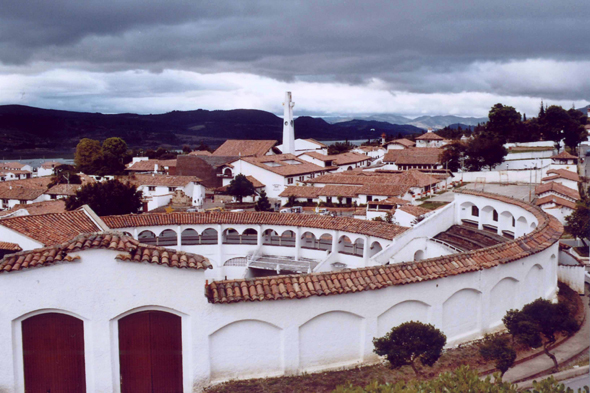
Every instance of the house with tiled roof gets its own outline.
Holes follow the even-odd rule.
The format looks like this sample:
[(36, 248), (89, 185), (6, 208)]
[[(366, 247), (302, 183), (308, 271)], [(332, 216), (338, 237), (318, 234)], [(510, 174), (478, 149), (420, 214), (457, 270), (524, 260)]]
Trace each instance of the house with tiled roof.
[(360, 146), (351, 150), (351, 152), (363, 155), (365, 155), (374, 160), (381, 158), (385, 154), (386, 150), (383, 146)]
[(53, 176), (55, 168), (61, 165), (62, 165), (62, 163), (55, 161), (46, 161), (41, 164), (37, 169), (37, 176), (41, 177), (46, 176)]
[(161, 159), (149, 159), (146, 157), (134, 157), (132, 162), (124, 169), (128, 173), (138, 173), (142, 174), (149, 173), (155, 173), (172, 175), (176, 174), (177, 159), (159, 160)]
[[(433, 211), (411, 228), (376, 221), (318, 215), (242, 212), (135, 214), (97, 218), (88, 210), (0, 220), (0, 249), (9, 251), (0, 260), (0, 298), (4, 299), (0, 323), (16, 334), (0, 334), (0, 354), (8, 373), (0, 373), (0, 385), (12, 392), (42, 382), (44, 390), (72, 392), (68, 386), (86, 386), (95, 391), (141, 390), (186, 391), (233, 379), (289, 375), (338, 367), (374, 364), (377, 360), (370, 342), (401, 323), (412, 320), (435, 325), (446, 335), (448, 348), (481, 338), (488, 332), (500, 330), (505, 313), (539, 298), (557, 301), (559, 240), (564, 226), (540, 208), (505, 196), (465, 190), (456, 194), (454, 202)], [(434, 236), (457, 227), (456, 240), (476, 246), (468, 251)], [(398, 207), (419, 215), (419, 209), (402, 204)], [(60, 358), (60, 367), (54, 367), (54, 358)]]
[(0, 209), (8, 209), (12, 208), (18, 204), (29, 204), (45, 200), (44, 195), (44, 189), (36, 188), (31, 188), (20, 185), (12, 185), (13, 182), (8, 182), (0, 187)]
[(0, 164), (0, 181), (7, 181), (22, 180), (31, 178), (33, 169), (30, 165), (24, 164), (17, 162), (5, 162)]
[(449, 141), (440, 136), (430, 129), (425, 133), (416, 138), (416, 148), (439, 148), (443, 146), (449, 142)]
[(547, 171), (547, 176), (541, 179), (542, 184), (553, 182), (559, 183), (565, 186), (574, 190), (578, 190), (578, 184), (581, 180), (578, 174), (572, 171), (564, 169), (551, 169)]
[(269, 198), (278, 198), (280, 193), (288, 186), (302, 184), (307, 180), (312, 179), (328, 172), (336, 170), (335, 166), (329, 167), (325, 167), (314, 164), (304, 160), (292, 154), (278, 154), (274, 155), (255, 157), (243, 157), (225, 166), (224, 170), (231, 174), (231, 178), (224, 176), (223, 181), (224, 186), (229, 184), (234, 177), (241, 173), (247, 176), (251, 176), (264, 182), (265, 186), (265, 191)]
[(367, 156), (352, 152), (348, 152), (332, 155), (326, 155), (315, 152), (308, 152), (300, 155), (297, 157), (322, 167), (338, 167), (334, 172), (338, 172), (356, 169), (365, 167), (369, 165), (371, 161)]
[(62, 199), (67, 198), (67, 197), (75, 195), (77, 191), (78, 191), (82, 188), (82, 184), (58, 184), (46, 190), (44, 194), (48, 196), (51, 200)]
[(568, 187), (557, 181), (552, 180), (540, 185), (535, 188), (535, 194), (537, 198), (535, 204), (548, 213), (554, 216), (563, 224), (565, 224), (565, 219), (575, 210), (576, 202), (580, 200), (580, 195), (577, 188), (573, 189)]
[(136, 185), (138, 190), (143, 193), (144, 211), (150, 211), (169, 204), (176, 193), (178, 192), (190, 199), (192, 206), (201, 207), (205, 201), (206, 193), (206, 189), (199, 178), (195, 176), (184, 176), (157, 174), (136, 174), (128, 179), (131, 183)]
[(28, 215), (38, 215), (52, 213), (61, 213), (65, 212), (65, 202), (62, 198), (58, 200), (52, 200), (37, 202), (29, 204), (18, 204), (10, 209), (2, 211), (0, 211), (0, 219)]
[[(297, 157), (298, 156), (303, 153), (310, 152), (315, 152), (320, 154), (327, 155), (328, 153), (328, 146), (323, 143), (311, 138), (307, 139), (295, 139), (294, 144), (295, 148), (294, 153)], [(283, 144), (276, 145), (276, 147), (279, 152), (283, 153)]]
[(563, 184), (553, 181), (546, 183), (542, 184), (535, 187), (535, 194), (538, 198), (542, 198), (548, 195), (555, 195), (568, 200), (575, 203), (576, 201), (580, 200), (580, 195), (577, 189), (572, 189), (563, 185)]
[(397, 139), (385, 142), (383, 145), (386, 149), (387, 150), (401, 150), (411, 148), (416, 146), (416, 143), (408, 139), (404, 138), (399, 138), (401, 139)]
[(383, 163), (387, 165), (383, 169), (399, 170), (418, 169), (443, 169), (441, 157), (444, 149), (438, 148), (426, 147), (416, 148), (418, 147), (401, 150), (388, 150), (384, 156)]
[(257, 157), (276, 154), (274, 153), (273, 148), (278, 142), (275, 140), (233, 140), (231, 139), (226, 141), (211, 154), (214, 156), (230, 156), (253, 157)]
[(177, 157), (176, 174), (180, 176), (195, 176), (201, 179), (201, 183), (207, 188), (207, 194), (213, 196), (214, 190), (224, 185), (223, 179), (229, 179), (233, 178), (233, 169), (230, 164), (239, 158), (236, 156), (227, 156), (181, 155)]
[(569, 153), (564, 149), (563, 151), (558, 154), (550, 157), (553, 163), (553, 164), (560, 165), (573, 165), (577, 164), (579, 158)]

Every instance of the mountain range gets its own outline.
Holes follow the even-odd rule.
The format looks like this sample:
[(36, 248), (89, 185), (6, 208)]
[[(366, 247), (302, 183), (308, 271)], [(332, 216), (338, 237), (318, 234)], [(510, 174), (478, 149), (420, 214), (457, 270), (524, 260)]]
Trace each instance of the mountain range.
[(462, 117), (450, 115), (440, 116), (422, 116), (412, 119), (400, 115), (392, 114), (376, 114), (368, 116), (342, 117), (337, 116), (327, 117), (323, 117), (323, 119), (330, 123), (335, 124), (352, 120), (361, 120), (386, 122), (401, 125), (411, 125), (425, 129), (431, 128), (435, 129), (440, 129), (453, 124), (460, 124), (466, 126), (475, 126), (480, 123), (484, 123), (488, 121), (488, 118)]
[[(241, 109), (231, 110), (212, 110), (174, 111), (162, 114), (144, 115), (130, 113), (110, 114), (76, 112), (46, 109), (17, 105), (0, 105), (0, 148), (6, 151), (17, 150), (60, 149), (65, 151), (73, 149), (81, 138), (86, 137), (101, 140), (115, 136), (123, 138), (131, 147), (156, 147), (160, 146), (179, 147), (185, 144), (193, 146), (203, 141), (213, 147), (217, 146), (227, 139), (282, 139), (282, 118), (266, 111)], [(464, 118), (452, 116), (425, 116), (412, 120), (396, 115), (378, 115), (359, 119), (347, 119), (335, 122), (316, 117), (302, 116), (295, 119), (295, 133), (297, 138), (312, 138), (320, 140), (333, 140), (377, 138), (383, 133), (396, 137), (412, 134), (422, 134), (427, 127), (441, 128), (452, 123), (475, 124), (486, 119)], [(397, 125), (391, 121), (405, 122)]]

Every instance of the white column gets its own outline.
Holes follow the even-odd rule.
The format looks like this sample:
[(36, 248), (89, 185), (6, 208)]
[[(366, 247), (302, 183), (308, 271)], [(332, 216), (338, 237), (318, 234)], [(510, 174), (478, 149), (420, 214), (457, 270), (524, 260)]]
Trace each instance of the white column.
[(177, 230), (177, 250), (182, 250), (182, 243), (181, 239), (182, 229), (181, 225), (178, 225)]
[(295, 240), (295, 259), (298, 260), (299, 260), (300, 255), (301, 241), (300, 227), (296, 227), (294, 232), (296, 237)]
[(219, 279), (223, 279), (223, 262), (224, 264), (223, 255), (223, 236), (222, 238), (223, 226), (220, 224), (217, 225), (218, 237), (217, 250), (218, 268), (213, 270), (217, 270), (217, 272), (216, 277)]
[(367, 265), (368, 267), (369, 257), (370, 246), (369, 241), (369, 237), (365, 236), (364, 239), (363, 258), (365, 268)]
[(336, 230), (332, 232), (333, 239), (332, 242), (332, 251), (333, 253), (337, 253), (338, 251), (338, 233), (340, 233)]
[(261, 246), (263, 243), (262, 238), (262, 234), (263, 230), (262, 229), (262, 225), (258, 225), (257, 232), (257, 246)]

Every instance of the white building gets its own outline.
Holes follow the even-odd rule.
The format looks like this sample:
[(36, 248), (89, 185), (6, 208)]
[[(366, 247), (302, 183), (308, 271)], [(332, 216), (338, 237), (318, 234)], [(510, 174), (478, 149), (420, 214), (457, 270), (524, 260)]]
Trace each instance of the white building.
[[(320, 154), (327, 155), (328, 153), (328, 147), (324, 144), (312, 138), (306, 139), (295, 139), (294, 142), (295, 150), (294, 155), (298, 156), (303, 153), (311, 152), (315, 152)], [(283, 152), (284, 148), (283, 143), (275, 147), (281, 152)]]
[(573, 190), (578, 190), (578, 183), (580, 182), (580, 178), (577, 173), (568, 170), (562, 169), (551, 169), (547, 171), (547, 177), (542, 178), (541, 181), (543, 184), (551, 182), (559, 183)]
[(58, 162), (52, 161), (48, 161), (43, 163), (37, 168), (37, 175), (38, 177), (49, 176), (53, 176), (55, 173), (55, 168), (63, 164)]
[[(6, 392), (21, 392), (39, 382), (52, 391), (85, 390), (95, 392), (142, 391), (137, 382), (155, 391), (197, 391), (215, 382), (241, 378), (289, 375), (376, 362), (372, 341), (400, 323), (412, 320), (432, 324), (446, 333), (449, 347), (500, 329), (505, 313), (540, 297), (555, 301), (557, 290), (557, 258), (562, 225), (538, 208), (503, 196), (472, 192), (457, 193), (455, 201), (433, 213), (410, 229), (378, 222), (300, 214), (256, 213), (181, 213), (94, 217), (83, 210), (48, 216), (24, 217), (0, 220), (0, 233), (26, 251), (0, 259), (0, 296), (5, 299), (0, 319), (0, 385)], [(430, 239), (465, 220), (496, 228), (499, 233), (512, 230), (517, 238), (465, 253)], [(54, 353), (61, 361), (59, 368), (42, 354)], [(67, 233), (75, 233), (70, 240), (63, 241)], [(90, 233), (97, 227), (106, 232)], [(278, 277), (271, 268), (284, 273)]]
[(368, 166), (372, 160), (365, 155), (357, 154), (359, 153), (349, 152), (332, 155), (326, 155), (315, 152), (309, 152), (300, 155), (299, 158), (325, 168), (330, 168), (332, 171), (336, 167), (335, 172), (347, 171)]
[(429, 129), (426, 133), (416, 138), (416, 148), (439, 148), (443, 146), (449, 142), (449, 141), (438, 135), (433, 132)]
[(38, 188), (29, 188), (17, 185), (0, 188), (0, 209), (9, 209), (19, 204), (29, 204), (46, 200), (45, 196), (43, 195), (45, 190)]
[(400, 138), (402, 139), (391, 140), (393, 141), (384, 142), (383, 146), (388, 150), (401, 150), (416, 147), (416, 143), (412, 141), (405, 138)]
[(155, 175), (157, 174), (145, 175), (138, 174), (129, 180), (137, 185), (137, 189), (143, 193), (143, 199), (147, 206), (147, 212), (160, 207), (167, 206), (177, 190), (181, 191), (192, 200), (192, 206), (201, 207), (205, 200), (205, 188), (197, 177), (189, 176)]

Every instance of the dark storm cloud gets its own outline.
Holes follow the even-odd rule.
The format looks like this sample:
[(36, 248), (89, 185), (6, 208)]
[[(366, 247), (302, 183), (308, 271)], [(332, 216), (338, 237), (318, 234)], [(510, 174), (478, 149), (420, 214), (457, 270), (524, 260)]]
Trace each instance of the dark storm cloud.
[(373, 1), (369, 2), (317, 1), (302, 2), (270, 1), (138, 1), (112, 0), (92, 1), (0, 1), (0, 61), (6, 65), (23, 65), (44, 62), (50, 67), (73, 63), (80, 67), (103, 71), (142, 69), (158, 72), (165, 69), (181, 69), (205, 73), (228, 72), (245, 72), (285, 80), (312, 78), (349, 83), (360, 83), (372, 78), (384, 79), (390, 89), (423, 93), (440, 92), (482, 91), (508, 95), (543, 95), (556, 98), (585, 99), (586, 86), (566, 93), (563, 89), (506, 81), (487, 72), (489, 79), (483, 80), (477, 76), (485, 63), (506, 63), (531, 59), (566, 61), (589, 60), (590, 2), (542, 0), (534, 1)]

